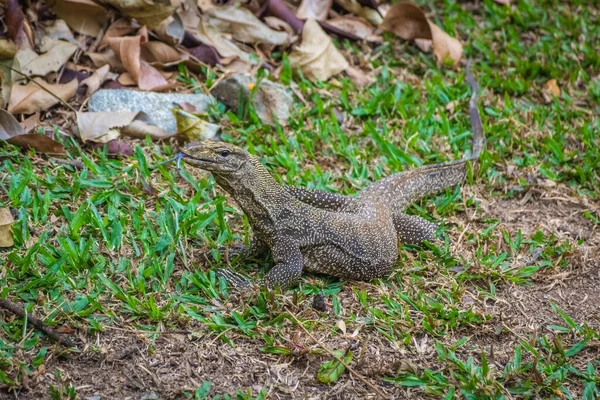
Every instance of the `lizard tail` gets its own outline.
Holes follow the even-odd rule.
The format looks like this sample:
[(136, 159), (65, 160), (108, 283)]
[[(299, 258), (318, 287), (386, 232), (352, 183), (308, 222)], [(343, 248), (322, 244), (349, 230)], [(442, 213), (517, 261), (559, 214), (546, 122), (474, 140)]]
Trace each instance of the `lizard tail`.
[(473, 135), (473, 145), (471, 154), (460, 160), (437, 164), (428, 165), (408, 171), (395, 174), (372, 184), (361, 193), (361, 198), (370, 197), (374, 200), (384, 199), (390, 203), (394, 209), (399, 211), (413, 202), (427, 195), (461, 183), (465, 178), (467, 170), (466, 166), (467, 162), (476, 160), (485, 147), (485, 137), (477, 104), (478, 94), (478, 85), (470, 71), (470, 59), (466, 68), (466, 77), (472, 92), (469, 103), (469, 112)]

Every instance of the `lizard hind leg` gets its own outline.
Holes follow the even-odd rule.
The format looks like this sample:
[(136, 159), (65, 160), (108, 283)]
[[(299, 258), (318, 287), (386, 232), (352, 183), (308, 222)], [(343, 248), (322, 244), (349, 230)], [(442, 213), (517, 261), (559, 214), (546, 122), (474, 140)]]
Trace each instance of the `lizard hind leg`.
[(400, 213), (393, 214), (393, 222), (400, 242), (406, 244), (419, 244), (425, 241), (433, 242), (436, 240), (437, 224), (431, 222), (417, 216)]

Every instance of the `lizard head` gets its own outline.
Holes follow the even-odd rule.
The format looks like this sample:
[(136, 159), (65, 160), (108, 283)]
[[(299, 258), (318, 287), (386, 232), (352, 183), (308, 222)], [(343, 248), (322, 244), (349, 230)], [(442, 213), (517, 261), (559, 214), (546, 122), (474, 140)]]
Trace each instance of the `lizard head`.
[(232, 174), (238, 171), (247, 164), (251, 156), (244, 150), (234, 145), (219, 141), (209, 139), (199, 142), (191, 143), (182, 149), (182, 159), (185, 163), (198, 168), (220, 175)]

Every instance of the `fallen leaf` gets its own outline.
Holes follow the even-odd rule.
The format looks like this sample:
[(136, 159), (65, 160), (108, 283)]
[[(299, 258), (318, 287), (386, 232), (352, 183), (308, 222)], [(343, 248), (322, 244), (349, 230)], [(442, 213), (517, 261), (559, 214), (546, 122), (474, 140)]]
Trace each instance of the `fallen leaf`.
[(327, 20), (327, 24), (335, 27), (343, 31), (351, 34), (361, 39), (367, 39), (373, 35), (375, 30), (373, 26), (367, 21), (363, 18), (359, 17), (349, 14), (341, 16)]
[(191, 141), (198, 141), (215, 137), (220, 129), (220, 126), (211, 123), (189, 112), (179, 109), (172, 109), (173, 115), (175, 116), (177, 123), (177, 134)]
[(57, 16), (62, 19), (68, 24), (70, 28), (81, 34), (94, 37), (98, 36), (103, 26), (104, 22), (107, 17), (107, 10), (99, 4), (91, 0), (57, 0), (53, 9)]
[(20, 135), (25, 133), (23, 129), (13, 115), (4, 110), (0, 110), (0, 140), (8, 140), (15, 136)]
[[(459, 62), (462, 56), (462, 45), (459, 40), (450, 36), (439, 28), (436, 24), (428, 20), (422, 10), (412, 3), (403, 2), (393, 5), (387, 12), (383, 21), (380, 26), (381, 30), (391, 31), (404, 40), (427, 39), (431, 40), (434, 53), (439, 63), (449, 59), (455, 64)], [(426, 48), (426, 42), (419, 42), (419, 48)]]
[(24, 121), (20, 122), (20, 124), (25, 134), (26, 133), (30, 132), (33, 130), (40, 124), (40, 114), (41, 113), (37, 112), (36, 113), (25, 119)]
[(0, 61), (0, 83), (1, 107), (2, 109), (6, 108), (10, 98), (11, 89), (12, 85), (12, 76), (13, 72), (10, 68), (12, 67), (14, 63), (12, 59), (10, 60), (6, 60)]
[(216, 6), (213, 2), (213, 0), (197, 0), (197, 4), (198, 8), (203, 12), (201, 13), (205, 13), (210, 9), (215, 8)]
[[(336, 382), (344, 372), (346, 368), (341, 362), (334, 358), (333, 360), (323, 363), (319, 368), (317, 375), (317, 379), (322, 383), (331, 384)], [(352, 351), (348, 350), (345, 354), (342, 350), (334, 350), (333, 353), (339, 358), (347, 365), (352, 362), (353, 355)]]
[(310, 19), (314, 19), (319, 21), (323, 21), (326, 19), (333, 2), (333, 0), (302, 0), (302, 2), (298, 8), (296, 12), (296, 16), (301, 19), (305, 20)]
[(118, 138), (122, 134), (144, 139), (148, 135), (154, 140), (160, 140), (174, 135), (148, 123), (147, 116), (142, 112), (77, 112), (77, 121), (80, 139), (85, 142), (108, 143)]
[(334, 45), (331, 39), (321, 28), (315, 20), (308, 20), (305, 24), (302, 33), (302, 42), (289, 55), (289, 60), (292, 67), (299, 67), (307, 79), (314, 80), (319, 80), (324, 81), (328, 79), (332, 76), (346, 69), (349, 65), (347, 61)]
[(432, 40), (428, 39), (415, 38), (414, 41), (417, 47), (422, 51), (426, 53), (430, 52), (432, 48)]
[(56, 72), (67, 62), (77, 49), (77, 45), (61, 40), (56, 40), (53, 46), (45, 53), (38, 55), (31, 50), (19, 50), (15, 58), (15, 65), (14, 69), (20, 71), (27, 76), (44, 76), (52, 72)]
[(200, 21), (196, 35), (199, 41), (210, 46), (216, 50), (221, 57), (234, 59), (237, 58), (247, 63), (251, 62), (250, 54), (242, 50), (234, 43), (222, 35), (220, 31), (210, 24), (208, 16), (203, 15)]
[(49, 84), (38, 78), (36, 78), (25, 85), (13, 84), (8, 107), (8, 112), (14, 114), (31, 114), (48, 108), (58, 103), (59, 100), (41, 88), (40, 85), (65, 102), (76, 94), (78, 86), (78, 80), (73, 80), (66, 84)]
[(368, 21), (375, 26), (379, 26), (382, 21), (382, 17), (380, 13), (376, 10), (372, 8), (362, 6), (358, 0), (335, 0), (335, 3), (339, 5), (343, 8), (350, 13), (364, 18)]
[(168, 83), (158, 70), (153, 67), (145, 61), (141, 59), (141, 45), (147, 41), (147, 36), (143, 27), (137, 36), (131, 36), (120, 38), (109, 38), (108, 42), (114, 52), (120, 59), (124, 67), (131, 75), (133, 79), (141, 90), (151, 90), (166, 85)]
[(14, 42), (8, 39), (0, 39), (0, 60), (5, 60), (14, 58), (17, 51), (17, 48)]
[(28, 134), (12, 115), (6, 111), (0, 109), (0, 140), (4, 140), (12, 144), (25, 149), (32, 149), (37, 152), (57, 155), (66, 153), (64, 148), (61, 144), (46, 136), (41, 134)]
[(293, 41), (297, 40), (294, 37), (296, 33), (292, 27), (286, 22), (276, 17), (271, 16), (267, 16), (263, 18), (265, 22), (268, 27), (277, 31), (284, 31), (288, 33)]
[(459, 40), (450, 36), (437, 26), (431, 22), (430, 23), (432, 34), (432, 43), (433, 51), (439, 63), (448, 60), (450, 60), (454, 66), (459, 62), (462, 56), (463, 46)]
[(7, 38), (14, 42), (18, 49), (33, 49), (33, 33), (22, 10), (18, 0), (9, 0), (2, 3), (5, 9), (4, 14), (3, 23), (6, 27), (6, 34)]
[(215, 65), (220, 64), (220, 58), (215, 48), (205, 44), (200, 45), (192, 48), (187, 49), (188, 53), (192, 56), (197, 60), (206, 64), (210, 66), (214, 66)]
[(137, 85), (133, 77), (127, 72), (123, 72), (125, 73), (120, 74), (117, 80), (121, 85), (126, 86), (133, 86)]
[(544, 87), (544, 91), (552, 95), (559, 97), (561, 93), (560, 89), (557, 83), (556, 79), (550, 79), (545, 83)]
[(511, 0), (492, 0), (498, 4), (505, 5), (509, 5)]
[(0, 207), (0, 247), (5, 248), (14, 246), (14, 241), (11, 227), (14, 222), (14, 219), (11, 213), (9, 208), (5, 207)]
[(147, 135), (153, 140), (161, 140), (175, 135), (166, 131), (156, 126), (152, 125), (147, 122), (147, 116), (141, 112), (132, 123), (120, 129), (122, 134), (125, 135), (141, 139), (145, 139)]
[(130, 19), (126, 18), (120, 18), (115, 21), (109, 26), (104, 35), (101, 42), (100, 48), (108, 44), (108, 39), (116, 37), (118, 38), (129, 35), (140, 28), (135, 26)]
[(162, 42), (171, 45), (176, 45), (181, 43), (184, 37), (185, 33), (185, 29), (182, 20), (178, 14), (174, 13), (173, 15), (163, 21), (158, 27), (154, 29), (154, 32)]
[(336, 324), (337, 327), (341, 330), (344, 335), (346, 334), (346, 330), (347, 330), (345, 322), (342, 320), (338, 320)]
[(206, 23), (210, 24), (222, 34), (231, 34), (233, 39), (243, 43), (254, 44), (259, 43), (275, 45), (283, 45), (289, 43), (290, 37), (286, 32), (276, 31), (267, 26), (246, 8), (231, 6), (225, 6), (212, 8), (206, 12), (208, 19)]
[(79, 47), (79, 44), (73, 35), (69, 27), (65, 21), (61, 19), (57, 19), (50, 25), (45, 28), (45, 36), (41, 37), (40, 51), (45, 52), (49, 50), (55, 44), (53, 40), (63, 40), (73, 44)]
[(151, 42), (147, 42), (142, 45), (142, 58), (146, 61), (152, 63), (158, 63), (162, 65), (166, 65), (180, 62), (188, 58), (187, 56), (180, 53), (172, 47), (162, 42), (153, 41)]
[(153, 29), (158, 26), (173, 13), (173, 8), (171, 5), (169, 0), (103, 0), (107, 3), (118, 9), (122, 15), (132, 18), (134, 18), (142, 25), (146, 25), (149, 29)]
[(110, 65), (111, 70), (118, 72), (124, 71), (123, 65), (119, 59), (115, 54), (112, 49), (108, 48), (101, 53), (97, 52), (87, 53), (86, 54), (92, 61), (95, 67), (99, 68), (105, 65)]
[(90, 96), (100, 88), (105, 81), (117, 78), (117, 74), (110, 73), (110, 65), (106, 64), (95, 71), (92, 75), (85, 79), (81, 81), (81, 85), (87, 86), (86, 92), (86, 96)]
[(344, 70), (349, 77), (355, 85), (360, 86), (368, 86), (375, 82), (375, 78), (365, 73), (361, 70), (351, 66), (349, 66)]
[(105, 143), (118, 138), (119, 134), (117, 129), (115, 134), (115, 128), (125, 127), (132, 122), (138, 113), (136, 112), (76, 112), (79, 135), (83, 142), (90, 141), (98, 143)]

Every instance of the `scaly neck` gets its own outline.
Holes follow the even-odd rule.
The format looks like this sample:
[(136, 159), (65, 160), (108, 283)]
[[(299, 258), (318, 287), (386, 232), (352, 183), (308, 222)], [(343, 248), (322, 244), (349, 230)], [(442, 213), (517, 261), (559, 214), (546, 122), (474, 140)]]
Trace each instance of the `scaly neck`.
[(258, 218), (263, 218), (267, 215), (271, 215), (294, 200), (285, 190), (269, 173), (260, 162), (259, 160), (253, 157), (248, 161), (248, 165), (242, 167), (241, 171), (235, 174), (221, 175), (214, 174), (217, 183), (234, 198), (251, 220)]

